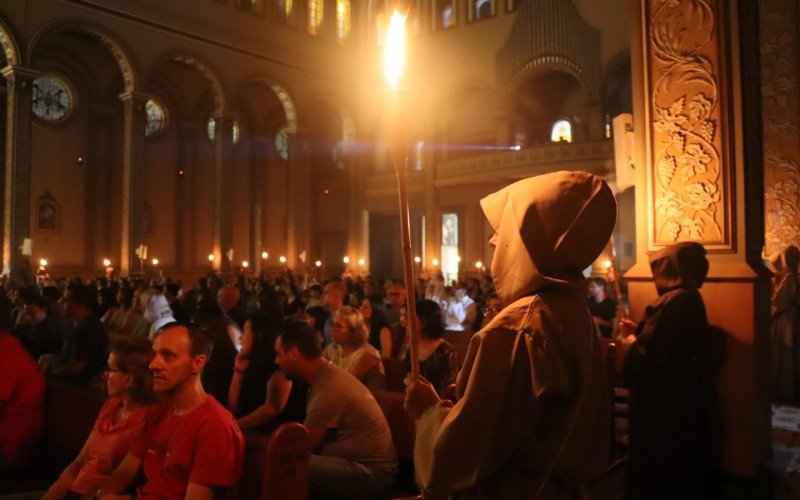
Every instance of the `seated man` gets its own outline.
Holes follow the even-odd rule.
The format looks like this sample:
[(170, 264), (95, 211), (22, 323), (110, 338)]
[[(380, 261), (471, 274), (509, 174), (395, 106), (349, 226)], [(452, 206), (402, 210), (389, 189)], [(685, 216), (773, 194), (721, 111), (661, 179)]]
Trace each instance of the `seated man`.
[(313, 453), (308, 467), (311, 497), (358, 499), (379, 498), (387, 493), (392, 486), (396, 467), (396, 455), (389, 426), (377, 402), (367, 388), (348, 372), (324, 360), (314, 329), (304, 322), (290, 322), (275, 342), (277, 356), (276, 361), (288, 379), (303, 381), (309, 385), (307, 400), (305, 425), (309, 431)]
[(43, 297), (37, 294), (25, 294), (22, 298), (24, 306), (21, 312), (25, 319), (24, 324), (19, 324), (13, 333), (35, 360), (46, 354), (58, 354), (62, 347), (62, 338), (57, 321), (50, 313), (48, 304)]
[(244, 459), (244, 439), (231, 414), (211, 396), (204, 391), (199, 377), (213, 346), (200, 329), (176, 324), (164, 326), (152, 345), (155, 356), (150, 365), (153, 376), (155, 393), (165, 398), (165, 405), (160, 415), (156, 417), (144, 440), (133, 444), (130, 452), (101, 490), (101, 497), (112, 498), (131, 484), (141, 468), (144, 472), (145, 482), (136, 492), (136, 498), (206, 498), (223, 497), (237, 482), (241, 473)]
[(70, 285), (61, 300), (65, 315), (74, 323), (74, 329), (65, 339), (61, 352), (52, 360), (47, 369), (49, 374), (65, 378), (84, 384), (102, 371), (108, 355), (109, 340), (105, 328), (96, 313), (97, 305), (97, 293), (95, 289), (84, 285)]
[(18, 340), (9, 333), (13, 325), (11, 313), (12, 305), (0, 292), (0, 477), (14, 470), (25, 468), (36, 455), (43, 430), (45, 380), (35, 361), (23, 348)]

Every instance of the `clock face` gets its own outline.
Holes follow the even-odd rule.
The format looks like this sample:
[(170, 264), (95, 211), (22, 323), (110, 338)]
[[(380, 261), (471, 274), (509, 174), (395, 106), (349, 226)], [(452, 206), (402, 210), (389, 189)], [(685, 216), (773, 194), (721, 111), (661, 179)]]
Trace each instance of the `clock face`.
[(279, 157), (287, 162), (289, 154), (288, 135), (288, 131), (286, 125), (276, 132), (275, 142), (275, 146), (278, 153)]
[(146, 104), (146, 116), (145, 135), (148, 137), (152, 136), (162, 131), (165, 125), (165, 112), (162, 106), (156, 101), (152, 99), (149, 99)]
[(55, 77), (49, 76), (35, 79), (33, 83), (32, 94), (32, 110), (35, 116), (42, 120), (50, 122), (56, 122), (66, 118), (72, 107), (72, 94), (64, 81)]

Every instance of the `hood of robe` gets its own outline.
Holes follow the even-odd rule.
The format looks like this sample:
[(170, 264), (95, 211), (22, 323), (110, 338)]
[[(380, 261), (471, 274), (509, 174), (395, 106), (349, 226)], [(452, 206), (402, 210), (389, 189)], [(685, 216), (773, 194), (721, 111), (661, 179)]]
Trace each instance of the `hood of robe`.
[(495, 250), (491, 270), (497, 293), (504, 306), (545, 287), (575, 287), (584, 285), (583, 270), (592, 264), (608, 243), (616, 220), (617, 205), (611, 190), (602, 178), (585, 172), (560, 171), (518, 181), (481, 200), (482, 209), (497, 235)]
[(800, 264), (800, 249), (791, 245), (781, 249), (780, 251), (772, 255), (768, 261), (768, 266), (774, 274), (796, 274), (798, 271), (798, 267)]
[(694, 242), (683, 242), (668, 246), (650, 255), (649, 262), (653, 273), (658, 294), (663, 295), (670, 291), (681, 288), (701, 288), (708, 272), (709, 264), (706, 258), (706, 250), (701, 244)]

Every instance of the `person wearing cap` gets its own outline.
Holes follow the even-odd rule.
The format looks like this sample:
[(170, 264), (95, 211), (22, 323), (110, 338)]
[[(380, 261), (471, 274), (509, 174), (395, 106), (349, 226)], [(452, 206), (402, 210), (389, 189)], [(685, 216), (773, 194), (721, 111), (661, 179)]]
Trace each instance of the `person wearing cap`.
[(606, 247), (615, 224), (616, 201), (604, 179), (588, 173), (562, 171), (521, 180), (481, 200), (483, 210), (495, 233), (490, 242), (495, 248), (491, 271), (503, 309), (472, 338), (456, 384), (457, 404), (439, 400), (433, 387), (425, 379), (408, 380), (406, 408), (417, 420), (414, 460), (419, 482), (425, 489), (459, 498), (579, 498), (581, 488), (603, 475), (609, 456), (611, 409), (609, 387), (597, 332), (584, 298), (585, 280), (582, 273)]

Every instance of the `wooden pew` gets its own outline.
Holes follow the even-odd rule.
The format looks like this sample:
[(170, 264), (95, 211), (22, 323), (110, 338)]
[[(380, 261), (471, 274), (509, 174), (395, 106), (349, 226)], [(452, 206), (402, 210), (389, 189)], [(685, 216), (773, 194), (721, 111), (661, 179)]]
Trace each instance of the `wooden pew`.
[(389, 425), (398, 457), (398, 472), (394, 490), (395, 496), (414, 494), (418, 493), (415, 481), (413, 457), (415, 434), (415, 420), (404, 410), (404, 393), (395, 392), (378, 389), (371, 389)]
[(78, 455), (90, 433), (99, 412), (105, 402), (105, 396), (86, 387), (80, 386), (52, 377), (46, 379), (44, 432), (39, 457), (27, 471), (17, 473), (0, 481), (0, 495), (19, 493), (47, 489), (53, 483), (64, 468)]
[(244, 466), (241, 478), (237, 486), (235, 498), (239, 499), (286, 500), (304, 500), (308, 498), (308, 465), (311, 454), (309, 433), (302, 424), (291, 422), (280, 426), (269, 436), (245, 431), (246, 446)]

